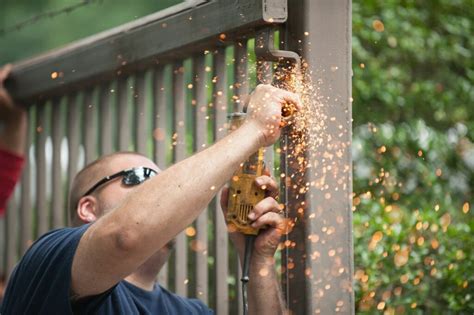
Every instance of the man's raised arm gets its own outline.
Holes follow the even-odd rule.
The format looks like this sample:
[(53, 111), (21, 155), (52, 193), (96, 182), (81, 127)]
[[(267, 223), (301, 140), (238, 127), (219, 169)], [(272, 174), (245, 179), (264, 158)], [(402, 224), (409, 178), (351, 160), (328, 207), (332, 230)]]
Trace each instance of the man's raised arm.
[(209, 148), (189, 158), (178, 163), (136, 188), (119, 207), (99, 219), (89, 227), (81, 239), (73, 261), (72, 274), (72, 290), (77, 296), (82, 297), (102, 293), (113, 286), (128, 275), (196, 219), (200, 213), (243, 161), (262, 146), (268, 146), (274, 143), (280, 135), (281, 107), (285, 102), (300, 103), (295, 94), (266, 85), (259, 85), (251, 96), (249, 102), (247, 119), (243, 126)]

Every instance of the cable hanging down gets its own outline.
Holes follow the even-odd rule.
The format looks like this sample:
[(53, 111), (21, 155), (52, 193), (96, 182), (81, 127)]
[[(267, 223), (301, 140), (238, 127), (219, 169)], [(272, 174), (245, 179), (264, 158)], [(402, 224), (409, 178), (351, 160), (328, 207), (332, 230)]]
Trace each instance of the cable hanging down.
[(249, 269), (250, 261), (254, 243), (256, 236), (254, 235), (245, 235), (245, 249), (243, 265), (242, 270), (242, 276), (241, 280), (242, 284), (242, 290), (243, 310), (243, 314), (246, 315), (248, 314), (248, 300), (247, 285), (249, 281)]

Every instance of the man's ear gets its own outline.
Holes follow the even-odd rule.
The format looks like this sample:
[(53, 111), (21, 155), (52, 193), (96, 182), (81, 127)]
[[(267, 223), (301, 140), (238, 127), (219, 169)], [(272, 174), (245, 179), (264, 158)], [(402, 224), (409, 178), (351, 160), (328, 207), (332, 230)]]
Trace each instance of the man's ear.
[(87, 223), (94, 222), (98, 217), (98, 200), (94, 197), (90, 195), (81, 198), (78, 203), (77, 210), (77, 214), (79, 218), (82, 222)]

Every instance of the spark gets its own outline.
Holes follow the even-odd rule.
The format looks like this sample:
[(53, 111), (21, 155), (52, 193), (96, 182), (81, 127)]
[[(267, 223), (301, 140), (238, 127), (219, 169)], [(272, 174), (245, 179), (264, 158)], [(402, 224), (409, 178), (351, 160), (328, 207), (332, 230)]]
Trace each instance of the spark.
[(375, 31), (379, 32), (383, 32), (384, 30), (384, 25), (382, 21), (378, 20), (374, 20), (372, 23), (372, 27), (373, 27)]
[(196, 231), (194, 227), (190, 226), (191, 227), (186, 228), (185, 233), (187, 236), (192, 237), (196, 235)]
[(463, 204), (462, 211), (465, 215), (466, 214), (469, 212), (470, 208), (470, 206), (468, 202), (466, 202)]
[(263, 277), (264, 277), (268, 276), (269, 272), (269, 269), (265, 267), (261, 268), (259, 271), (259, 275)]
[(379, 310), (383, 310), (385, 307), (385, 302), (381, 301), (383, 302), (378, 303), (377, 308)]
[(156, 141), (163, 141), (165, 138), (165, 131), (161, 128), (156, 128), (153, 132), (153, 136)]
[(397, 267), (401, 267), (405, 265), (408, 262), (409, 256), (410, 253), (408, 248), (403, 248), (395, 254), (394, 258), (394, 262)]

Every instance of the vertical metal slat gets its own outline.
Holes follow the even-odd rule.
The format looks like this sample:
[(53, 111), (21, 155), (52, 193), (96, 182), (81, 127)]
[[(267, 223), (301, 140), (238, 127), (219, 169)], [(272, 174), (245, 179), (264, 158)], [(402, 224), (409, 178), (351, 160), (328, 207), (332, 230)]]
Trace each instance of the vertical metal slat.
[[(68, 186), (68, 192), (71, 188), (73, 179), (77, 172), (78, 164), (78, 160), (80, 140), (79, 126), (80, 108), (77, 103), (77, 94), (73, 93), (67, 97), (67, 111), (68, 109), (67, 118), (68, 152)], [(71, 210), (68, 203), (67, 207), (68, 213), (68, 225), (72, 224), (71, 223)]]
[(46, 159), (45, 155), (46, 137), (46, 107), (45, 102), (42, 102), (37, 105), (36, 130), (35, 150), (36, 156), (36, 212), (37, 231), (35, 237), (36, 238), (48, 231), (48, 214), (46, 200)]
[(106, 155), (112, 153), (113, 149), (112, 126), (112, 113), (110, 93), (111, 93), (110, 89), (111, 85), (110, 82), (105, 82), (100, 85), (99, 91), (99, 99), (100, 121), (100, 155)]
[(13, 270), (18, 258), (18, 223), (19, 219), (16, 199), (14, 195), (12, 195), (7, 206), (6, 213), (6, 229), (5, 227), (6, 235), (6, 272), (8, 278)]
[[(221, 315), (229, 314), (229, 296), (228, 279), (229, 273), (228, 269), (229, 265), (228, 258), (228, 236), (227, 227), (225, 222), (220, 204), (220, 193), (217, 193), (214, 211), (215, 215), (215, 264), (216, 266), (214, 274), (215, 280), (215, 300), (216, 314)], [(221, 47), (214, 56), (213, 63), (214, 75), (213, 75), (215, 83), (213, 90), (214, 122), (214, 141), (219, 140), (223, 138), (227, 132), (225, 125), (227, 121), (227, 82), (226, 71), (225, 48)]]
[(233, 86), (234, 94), (234, 99), (233, 112), (242, 111), (245, 102), (249, 94), (248, 66), (247, 45), (247, 39), (243, 39), (234, 45), (234, 82)]
[[(196, 55), (193, 61), (194, 89), (194, 97), (195, 101), (194, 114), (194, 124), (195, 128), (194, 135), (194, 151), (197, 152), (203, 149), (207, 142), (207, 122), (206, 118), (207, 114), (206, 84), (205, 57), (203, 54)], [(207, 229), (208, 213), (207, 208), (201, 212), (196, 221), (196, 236), (194, 249), (196, 257), (196, 296), (207, 304), (208, 302), (208, 268), (207, 264), (208, 258), (208, 244)]]
[(90, 88), (85, 91), (84, 96), (83, 102), (84, 110), (84, 118), (83, 122), (84, 132), (84, 137), (85, 161), (85, 165), (91, 163), (96, 157), (96, 147), (97, 127), (95, 123), (96, 115), (96, 107), (93, 103), (93, 88)]
[(136, 74), (135, 81), (134, 93), (135, 117), (135, 139), (136, 151), (141, 154), (146, 155), (146, 102), (145, 79), (145, 72), (143, 71)]
[(128, 78), (123, 76), (117, 80), (117, 95), (118, 115), (117, 119), (118, 123), (118, 145), (119, 151), (128, 151), (130, 142), (130, 125), (128, 103), (128, 82), (127, 84)]
[[(272, 84), (272, 73), (273, 75), (272, 67), (272, 63), (262, 60), (257, 60), (256, 68), (257, 78), (257, 84)], [(274, 176), (274, 153), (273, 146), (265, 148), (265, 156), (264, 158), (267, 169), (269, 170), (272, 176)], [(255, 41), (255, 46), (260, 45), (259, 38), (258, 39), (258, 32)], [(267, 30), (272, 32), (272, 30)]]
[[(174, 163), (178, 162), (182, 160), (186, 157), (186, 147), (185, 138), (186, 134), (185, 125), (185, 104), (184, 73), (183, 62), (177, 62), (174, 64), (173, 79), (173, 98), (174, 102), (173, 121), (173, 126), (174, 134), (172, 140), (174, 144)], [(187, 296), (187, 247), (186, 236), (184, 232), (182, 232), (176, 237), (175, 264), (175, 292), (180, 295)]]
[[(166, 130), (166, 98), (164, 83), (164, 70), (161, 66), (154, 69), (152, 82), (153, 90), (153, 130), (154, 142), (153, 159), (155, 162), (162, 170), (166, 168), (166, 144), (165, 140)], [(158, 277), (158, 281), (163, 287), (168, 288), (168, 262), (161, 269)]]
[(31, 122), (31, 106), (28, 110), (28, 123), (26, 140), (24, 160), (24, 167), (22, 172), (21, 187), (20, 221), (20, 253), (21, 255), (27, 250), (31, 243), (33, 239), (32, 234), (33, 230), (32, 223), (32, 214), (31, 191), (31, 166), (29, 153), (32, 141)]
[(53, 157), (52, 164), (52, 220), (53, 228), (64, 226), (64, 204), (62, 179), (61, 160), (61, 142), (63, 137), (63, 133), (61, 112), (60, 99), (55, 97), (52, 102), (52, 122), (51, 126), (52, 130)]
[[(242, 39), (241, 41), (235, 44), (234, 57), (235, 61), (234, 66), (234, 106), (233, 104), (234, 111), (242, 111), (246, 100), (249, 94), (248, 72), (247, 57), (247, 39)], [(237, 268), (236, 272), (237, 276), (237, 286), (238, 308), (238, 313), (243, 314), (241, 289), (242, 285), (239, 280), (241, 277), (241, 267), (239, 259), (237, 259)]]

